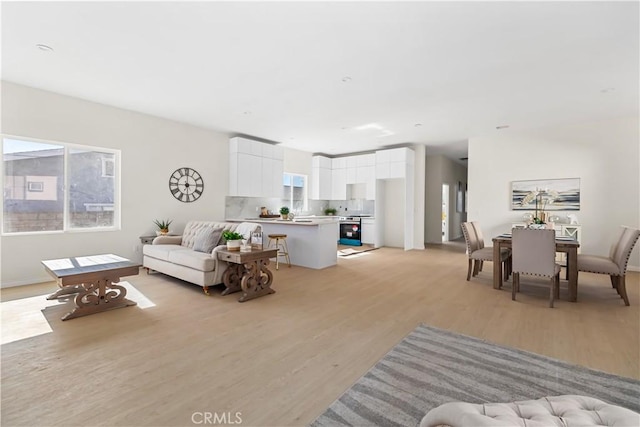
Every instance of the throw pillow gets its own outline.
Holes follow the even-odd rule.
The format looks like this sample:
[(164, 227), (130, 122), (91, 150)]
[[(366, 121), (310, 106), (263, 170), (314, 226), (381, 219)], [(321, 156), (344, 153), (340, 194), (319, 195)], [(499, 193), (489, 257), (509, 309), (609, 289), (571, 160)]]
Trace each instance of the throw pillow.
[(206, 253), (211, 253), (218, 244), (220, 240), (223, 228), (216, 228), (208, 227), (201, 230), (195, 235), (193, 250)]

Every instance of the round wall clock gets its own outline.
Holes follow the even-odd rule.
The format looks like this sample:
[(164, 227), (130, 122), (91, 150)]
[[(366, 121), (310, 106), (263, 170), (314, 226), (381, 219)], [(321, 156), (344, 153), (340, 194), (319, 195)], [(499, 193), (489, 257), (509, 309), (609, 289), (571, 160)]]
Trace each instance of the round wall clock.
[(182, 167), (173, 172), (169, 180), (169, 189), (175, 198), (182, 202), (188, 203), (197, 200), (202, 194), (204, 187), (204, 183), (202, 178), (198, 172), (193, 169), (186, 167)]

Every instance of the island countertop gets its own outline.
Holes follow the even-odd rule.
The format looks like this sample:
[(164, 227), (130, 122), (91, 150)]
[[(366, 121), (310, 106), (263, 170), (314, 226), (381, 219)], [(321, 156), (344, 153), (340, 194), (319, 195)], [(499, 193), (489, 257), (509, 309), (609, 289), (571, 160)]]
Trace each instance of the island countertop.
[(324, 224), (330, 224), (338, 222), (338, 218), (320, 218), (316, 219), (308, 218), (295, 218), (292, 220), (286, 220), (275, 218), (232, 218), (228, 219), (225, 219), (225, 221), (230, 222), (248, 222), (264, 224), (292, 225), (311, 226), (316, 226)]
[(268, 238), (269, 234), (283, 234), (287, 235), (286, 243), (291, 263), (293, 265), (315, 269), (321, 269), (337, 265), (337, 242), (339, 235), (339, 223), (338, 218), (284, 220), (275, 218), (253, 218), (226, 219), (229, 222), (249, 222), (261, 224), (263, 236), (263, 246), (268, 247), (270, 242)]

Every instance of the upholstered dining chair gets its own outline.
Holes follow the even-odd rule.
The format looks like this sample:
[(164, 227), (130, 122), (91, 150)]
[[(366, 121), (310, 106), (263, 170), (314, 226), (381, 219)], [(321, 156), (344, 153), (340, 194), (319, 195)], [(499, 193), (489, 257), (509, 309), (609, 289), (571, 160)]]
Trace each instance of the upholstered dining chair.
[[(472, 221), (470, 222), (475, 232), (478, 243), (478, 248), (481, 249), (485, 248), (485, 244), (484, 237), (481, 227), (478, 221)], [(480, 271), (482, 271), (483, 266), (483, 262), (481, 259), (478, 264), (477, 271), (474, 271), (474, 277)], [(505, 279), (506, 279), (510, 273), (507, 268), (506, 270)], [(505, 267), (510, 266), (509, 262)], [(475, 269), (475, 264), (474, 267)]]
[(626, 273), (628, 261), (632, 251), (640, 235), (640, 230), (624, 226), (622, 226), (618, 240), (611, 247), (609, 257), (583, 254), (578, 254), (577, 259), (577, 265), (578, 271), (606, 274), (610, 276), (612, 286), (618, 293), (623, 300), (626, 306), (630, 305), (626, 290)]
[[(481, 263), (485, 261), (495, 262), (493, 259), (493, 247), (484, 247), (484, 242), (481, 243), (477, 236), (475, 229), (471, 222), (463, 222), (461, 226), (467, 247), (468, 263), (467, 281), (469, 281), (472, 275), (475, 277), (480, 270)], [(507, 279), (511, 269), (511, 251), (507, 248), (501, 250), (500, 259), (496, 262), (504, 262), (504, 267), (503, 269), (505, 281)]]
[(561, 270), (561, 266), (555, 263), (556, 250), (555, 237), (555, 231), (550, 229), (532, 229), (514, 228), (512, 231), (512, 266), (513, 270), (512, 291), (512, 300), (516, 301), (516, 294), (519, 290), (520, 280), (520, 274), (532, 275), (550, 278), (549, 307), (554, 308), (554, 298), (559, 298), (559, 275)]

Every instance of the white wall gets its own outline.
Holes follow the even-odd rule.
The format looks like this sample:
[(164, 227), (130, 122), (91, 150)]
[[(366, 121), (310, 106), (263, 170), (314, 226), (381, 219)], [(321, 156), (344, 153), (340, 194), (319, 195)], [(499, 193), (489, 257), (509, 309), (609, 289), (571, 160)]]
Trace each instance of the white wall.
[[(40, 260), (88, 254), (115, 253), (141, 262), (139, 236), (152, 233), (156, 227), (151, 223), (155, 219), (173, 219), (172, 230), (180, 232), (188, 220), (197, 219), (215, 220), (224, 218), (225, 197), (228, 187), (228, 135), (150, 116), (5, 82), (2, 82), (2, 102), (1, 131), (5, 134), (86, 145), (120, 149), (122, 153), (122, 229), (118, 231), (11, 236), (1, 236), (1, 287), (52, 280), (40, 265)], [(168, 188), (169, 175), (176, 169), (185, 166), (193, 168), (202, 175), (205, 185), (203, 195), (194, 203), (181, 203), (172, 196)]]
[[(640, 154), (639, 119), (635, 117), (519, 132), (510, 129), (501, 131), (493, 137), (474, 138), (469, 141), (469, 220), (478, 220), (482, 225), (486, 238), (508, 230), (511, 222), (521, 221), (523, 212), (510, 210), (510, 181), (519, 180), (565, 178), (580, 178), (581, 194), (581, 210), (576, 213), (582, 226), (581, 252), (599, 255), (607, 255), (611, 244), (615, 238), (617, 229), (621, 225), (640, 227)], [(640, 268), (640, 250), (637, 244), (629, 264), (634, 270)]]
[[(383, 216), (384, 220), (383, 225), (383, 238), (384, 246), (400, 248), (405, 248), (405, 240), (404, 229), (406, 209), (405, 197), (406, 189), (405, 178), (397, 178), (393, 179), (377, 180), (377, 186), (382, 186), (384, 195)], [(376, 223), (380, 224), (380, 219), (376, 216)]]
[(426, 162), (426, 171), (425, 178), (426, 184), (425, 191), (426, 195), (425, 200), (425, 238), (427, 243), (438, 243), (442, 242), (442, 185), (445, 183), (449, 185), (449, 239), (452, 240), (461, 237), (462, 233), (460, 224), (465, 221), (466, 217), (465, 213), (456, 212), (456, 195), (458, 182), (467, 183), (467, 168), (441, 155), (427, 155)]
[(413, 238), (414, 249), (424, 249), (425, 237), (425, 220), (424, 216), (425, 198), (425, 183), (426, 147), (423, 145), (415, 145), (411, 148), (415, 151), (414, 168), (414, 240)]

